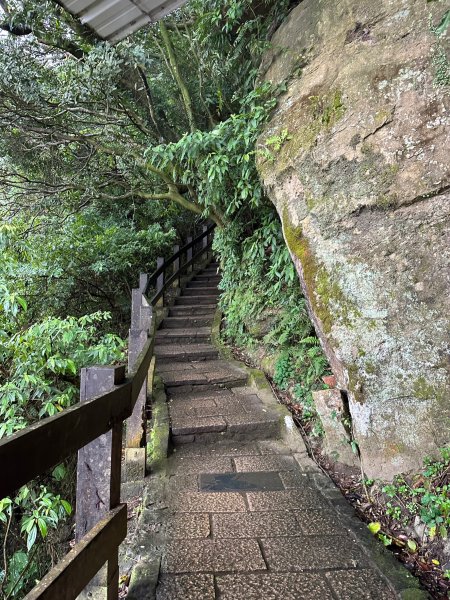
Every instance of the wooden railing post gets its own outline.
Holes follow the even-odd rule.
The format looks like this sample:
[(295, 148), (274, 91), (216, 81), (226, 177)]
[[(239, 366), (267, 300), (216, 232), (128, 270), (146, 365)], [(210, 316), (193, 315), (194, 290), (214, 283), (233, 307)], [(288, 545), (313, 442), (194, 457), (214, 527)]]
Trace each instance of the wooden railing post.
[[(120, 504), (121, 467), (122, 437), (123, 424), (121, 422), (113, 425), (112, 429), (78, 451), (76, 505), (76, 543), (113, 509)], [(123, 383), (125, 379), (125, 366), (98, 366), (81, 369), (80, 396), (81, 403), (112, 390), (114, 386)], [(104, 598), (108, 600), (117, 600), (119, 580), (118, 547), (113, 547), (111, 551), (107, 566), (100, 570), (81, 596), (93, 593), (96, 598)]]
[(143, 294), (145, 293), (147, 286), (149, 277), (147, 273), (140, 273), (139, 280), (139, 288)]
[[(146, 415), (147, 393), (147, 379), (142, 386), (131, 416), (127, 420), (126, 430), (125, 459), (125, 481), (136, 481), (143, 478), (146, 472)], [(128, 370), (132, 371), (137, 362), (137, 358), (147, 342), (150, 328), (152, 323), (152, 308), (146, 300), (140, 289), (133, 289), (132, 294), (131, 327), (129, 331), (128, 360)]]
[[(164, 285), (164, 278), (165, 273), (163, 272), (158, 276), (156, 284), (156, 292), (160, 292), (163, 289)], [(163, 257), (158, 257), (157, 260), (157, 269), (158, 269), (163, 266), (165, 261)], [(164, 304), (164, 293), (158, 303), (158, 304), (163, 306)]]

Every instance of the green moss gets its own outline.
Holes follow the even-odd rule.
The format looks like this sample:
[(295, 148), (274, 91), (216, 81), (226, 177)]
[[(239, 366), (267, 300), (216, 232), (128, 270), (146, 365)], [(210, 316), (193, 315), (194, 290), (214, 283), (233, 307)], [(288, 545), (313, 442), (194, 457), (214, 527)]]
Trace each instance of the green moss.
[(381, 208), (386, 210), (395, 206), (396, 206), (397, 202), (398, 199), (396, 194), (383, 194), (376, 199), (375, 204)]
[(346, 366), (348, 375), (348, 389), (352, 394), (356, 402), (363, 404), (364, 402), (364, 397), (363, 393), (362, 384), (359, 377), (359, 369), (355, 364), (351, 364)]
[(369, 361), (366, 361), (364, 364), (364, 369), (366, 373), (370, 375), (375, 374), (376, 374), (377, 370), (375, 364)]
[(338, 321), (350, 328), (355, 317), (361, 316), (356, 306), (345, 296), (338, 283), (334, 281), (324, 266), (317, 261), (310, 249), (308, 241), (303, 235), (301, 227), (293, 227), (289, 224), (286, 210), (283, 216), (283, 228), (289, 249), (300, 261), (302, 268), (304, 281), (308, 291), (308, 295), (313, 308), (314, 312), (320, 320), (325, 334), (329, 334), (334, 323)]
[(378, 128), (380, 126), (388, 120), (391, 116), (391, 111), (387, 109), (382, 109), (376, 112), (374, 119), (375, 120), (375, 124)]
[(427, 400), (434, 399), (440, 401), (445, 398), (446, 391), (435, 384), (429, 384), (423, 376), (415, 380), (413, 384), (413, 393), (416, 398), (423, 400)]
[(293, 156), (295, 156), (302, 150), (307, 150), (314, 146), (320, 133), (330, 130), (342, 117), (346, 110), (343, 100), (342, 92), (337, 89), (327, 94), (309, 97), (305, 110), (305, 115), (301, 123), (288, 123), (290, 130), (295, 131), (295, 135), (282, 147), (277, 160), (277, 168), (282, 170)]

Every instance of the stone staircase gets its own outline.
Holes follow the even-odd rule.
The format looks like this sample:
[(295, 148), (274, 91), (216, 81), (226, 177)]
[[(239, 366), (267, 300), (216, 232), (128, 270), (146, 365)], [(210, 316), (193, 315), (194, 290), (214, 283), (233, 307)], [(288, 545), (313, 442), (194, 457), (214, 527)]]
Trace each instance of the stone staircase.
[(226, 439), (243, 440), (257, 433), (260, 440), (279, 434), (279, 416), (266, 408), (254, 389), (247, 386), (248, 380), (247, 372), (232, 362), (220, 360), (218, 350), (211, 344), (211, 330), (218, 299), (218, 264), (212, 263), (187, 284), (162, 323), (156, 337), (155, 354), (157, 358), (157, 370), (165, 386), (169, 404), (172, 439), (174, 445), (193, 442), (208, 442)]
[[(308, 456), (303, 442), (286, 410), (277, 403), (262, 373), (250, 370), (233, 360), (221, 358), (211, 339), (219, 278), (216, 264), (211, 264), (187, 285), (157, 332), (155, 349), (157, 372), (164, 383), (170, 417), (171, 451), (168, 457), (158, 460), (155, 470), (146, 483), (134, 548), (139, 562), (131, 578), (127, 600), (317, 600), (394, 600), (400, 598), (425, 598), (411, 583), (411, 576), (384, 553), (363, 524), (357, 520), (341, 494)], [(166, 424), (166, 403), (163, 409), (157, 408)]]

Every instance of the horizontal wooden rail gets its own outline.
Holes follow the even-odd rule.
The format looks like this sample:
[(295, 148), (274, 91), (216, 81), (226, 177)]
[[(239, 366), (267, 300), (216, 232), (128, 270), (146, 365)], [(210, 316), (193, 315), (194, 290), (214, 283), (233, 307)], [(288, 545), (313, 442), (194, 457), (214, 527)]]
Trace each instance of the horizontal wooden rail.
[(2, 472), (0, 479), (0, 498), (10, 495), (29, 481), (61, 462), (75, 452), (111, 429), (114, 424), (126, 420), (131, 414), (140, 389), (145, 378), (153, 355), (153, 339), (149, 339), (138, 359), (137, 367), (126, 382), (107, 393), (69, 408), (59, 414), (42, 420), (0, 441), (0, 461)]
[(127, 512), (126, 505), (121, 505), (111, 511), (106, 518), (95, 525), (84, 537), (33, 589), (24, 600), (72, 600), (78, 596), (110, 557), (112, 548), (117, 548), (126, 537), (127, 529)]

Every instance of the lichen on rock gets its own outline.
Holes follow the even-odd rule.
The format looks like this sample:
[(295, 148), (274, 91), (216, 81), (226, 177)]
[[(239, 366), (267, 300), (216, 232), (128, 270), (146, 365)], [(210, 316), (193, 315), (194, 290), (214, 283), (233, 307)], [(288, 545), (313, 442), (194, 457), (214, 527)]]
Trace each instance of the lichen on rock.
[(347, 391), (355, 438), (359, 445), (364, 468), (370, 476), (392, 477), (396, 473), (420, 467), (423, 457), (449, 441), (450, 412), (447, 356), (449, 300), (448, 294), (450, 169), (449, 164), (450, 87), (436, 84), (436, 47), (449, 59), (449, 32), (436, 36), (436, 24), (442, 22), (443, 4), (415, 0), (333, 3), (304, 0), (278, 29), (261, 66), (261, 78), (277, 84), (287, 80), (287, 89), (261, 137), (261, 142), (284, 131), (290, 132), (271, 162), (260, 156), (258, 166), (263, 183), (282, 220), (284, 235), (299, 275), (312, 319), (341, 388)]

